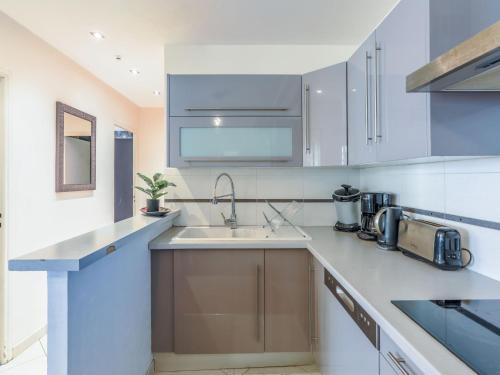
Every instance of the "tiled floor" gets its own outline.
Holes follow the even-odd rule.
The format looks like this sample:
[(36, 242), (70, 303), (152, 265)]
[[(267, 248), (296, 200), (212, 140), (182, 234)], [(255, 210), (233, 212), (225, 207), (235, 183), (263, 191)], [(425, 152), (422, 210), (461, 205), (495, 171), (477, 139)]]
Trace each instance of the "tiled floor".
[[(0, 365), (0, 375), (47, 375), (47, 338), (45, 336), (12, 361), (4, 365)], [(154, 375), (248, 375), (321, 375), (319, 370), (315, 365), (309, 366), (276, 367), (260, 368), (229, 369), (213, 370), (187, 371), (167, 372), (159, 372)]]
[(159, 372), (155, 375), (244, 375), (314, 375), (320, 375), (319, 369), (314, 364), (309, 366), (274, 367), (260, 368), (230, 369), (214, 370), (187, 371), (165, 372)]
[(0, 366), (0, 375), (47, 375), (47, 341), (45, 337), (35, 343), (29, 348), (9, 363)]

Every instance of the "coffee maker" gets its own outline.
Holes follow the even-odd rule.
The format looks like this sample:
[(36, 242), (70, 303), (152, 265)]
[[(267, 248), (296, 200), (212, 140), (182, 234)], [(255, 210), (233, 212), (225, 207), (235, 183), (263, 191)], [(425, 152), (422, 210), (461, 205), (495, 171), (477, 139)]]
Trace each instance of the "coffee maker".
[(374, 226), (374, 219), (377, 212), (382, 208), (391, 206), (392, 202), (392, 195), (388, 193), (380, 193), (366, 192), (361, 194), (361, 227), (358, 233), (358, 238), (365, 240), (373, 241), (377, 240), (377, 233)]

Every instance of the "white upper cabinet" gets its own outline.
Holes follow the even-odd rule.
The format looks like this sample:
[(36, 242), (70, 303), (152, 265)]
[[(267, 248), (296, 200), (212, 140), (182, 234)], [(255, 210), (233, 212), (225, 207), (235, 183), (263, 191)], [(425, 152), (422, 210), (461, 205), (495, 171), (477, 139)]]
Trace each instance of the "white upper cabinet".
[(168, 156), (167, 161), (169, 167), (270, 166), (302, 166), (302, 79), (300, 75), (168, 75), (168, 86)]
[(348, 139), (349, 165), (355, 165), (438, 156), (467, 156), (500, 155), (500, 149), (497, 140), (500, 135), (498, 120), (500, 116), (500, 92), (485, 93), (466, 92), (406, 93), (406, 77), (462, 40), (470, 37), (500, 18), (500, 2), (496, 0), (480, 0), (480, 6), (473, 0), (401, 0), (393, 10), (352, 56), (348, 62)]
[(393, 10), (375, 32), (375, 52), (374, 63), (375, 67), (374, 139), (378, 161), (419, 158), (428, 154), (428, 95), (424, 93), (406, 94), (406, 76), (424, 65), (428, 60), (428, 5), (426, 1), (416, 0), (404, 0)]
[(348, 65), (348, 113), (349, 165), (359, 165), (392, 160), (408, 159), (426, 156), (428, 152), (428, 94), (406, 94), (406, 76), (428, 61), (427, 43), (428, 15), (428, 2), (419, 0), (403, 0), (357, 50), (349, 60)]
[(303, 128), (303, 165), (308, 167), (341, 166), (347, 164), (347, 114), (346, 91), (346, 63), (342, 63), (308, 73), (303, 76), (304, 95)]
[(374, 66), (373, 62), (375, 55), (375, 34), (371, 34), (368, 38), (358, 49), (348, 61), (348, 86), (347, 90), (348, 104), (348, 146), (349, 164), (354, 165), (372, 163), (376, 161), (374, 142), (374, 138), (375, 134), (373, 125), (374, 97), (373, 93), (374, 81)]
[(301, 77), (297, 75), (195, 75), (169, 75), (168, 84), (169, 117), (180, 116), (256, 116), (301, 117)]

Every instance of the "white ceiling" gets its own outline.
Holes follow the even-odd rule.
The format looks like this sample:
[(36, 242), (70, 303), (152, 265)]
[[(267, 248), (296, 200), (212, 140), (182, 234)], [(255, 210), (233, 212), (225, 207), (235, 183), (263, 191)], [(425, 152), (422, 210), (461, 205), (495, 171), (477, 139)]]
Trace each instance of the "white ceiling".
[[(163, 106), (162, 97), (153, 96), (153, 90), (163, 90), (163, 44), (359, 44), (399, 0), (0, 0), (0, 9), (140, 106), (155, 107)], [(94, 30), (100, 31), (107, 37), (100, 41), (94, 40), (88, 33)], [(142, 73), (133, 77), (128, 71), (135, 67)], [(122, 55), (122, 61), (116, 62), (114, 55)]]

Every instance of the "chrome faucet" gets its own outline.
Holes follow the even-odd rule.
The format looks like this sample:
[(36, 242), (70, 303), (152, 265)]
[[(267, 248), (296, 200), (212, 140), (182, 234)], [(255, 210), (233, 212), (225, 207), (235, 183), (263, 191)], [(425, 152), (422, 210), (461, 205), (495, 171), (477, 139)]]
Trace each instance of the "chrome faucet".
[[(235, 193), (234, 184), (232, 179), (229, 174), (225, 173), (221, 173), (217, 178), (215, 184), (213, 196), (212, 200), (212, 204), (217, 204), (219, 199), (226, 197), (231, 197), (231, 214), (229, 218), (226, 218), (222, 212), (221, 213), (225, 225), (228, 226), (232, 229), (237, 229), (237, 219), (235, 207)], [(216, 195), (217, 187), (219, 181), (223, 176), (228, 178), (230, 182), (231, 189), (231, 193), (218, 196)]]

